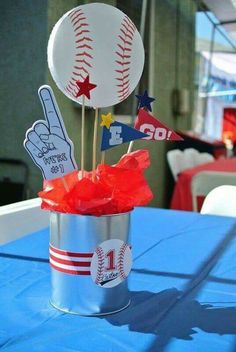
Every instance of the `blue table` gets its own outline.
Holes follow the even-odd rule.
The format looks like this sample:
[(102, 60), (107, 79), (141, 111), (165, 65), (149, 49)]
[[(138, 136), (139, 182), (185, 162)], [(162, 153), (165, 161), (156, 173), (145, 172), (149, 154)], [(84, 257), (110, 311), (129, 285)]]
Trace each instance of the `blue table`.
[(49, 304), (50, 290), (50, 270), (48, 262), (48, 229), (17, 240), (0, 248), (0, 295), (1, 301), (0, 324), (0, 349), (9, 352), (88, 352), (120, 351), (211, 352), (229, 352), (236, 351), (236, 243), (235, 239), (236, 229), (236, 219), (216, 216), (205, 216), (195, 213), (145, 208), (140, 208), (133, 211), (131, 228), (134, 262), (130, 280), (130, 287), (132, 302), (129, 308), (113, 315), (100, 318), (76, 316), (59, 312)]

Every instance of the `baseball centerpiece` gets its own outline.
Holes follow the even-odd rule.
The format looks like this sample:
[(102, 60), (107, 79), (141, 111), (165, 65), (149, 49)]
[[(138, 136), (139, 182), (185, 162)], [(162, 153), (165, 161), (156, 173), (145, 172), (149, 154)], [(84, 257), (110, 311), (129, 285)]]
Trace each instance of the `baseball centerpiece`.
[[(152, 193), (144, 177), (144, 171), (150, 164), (147, 150), (132, 151), (134, 140), (138, 139), (151, 140), (182, 140), (177, 134), (153, 116), (151, 104), (155, 99), (149, 96), (147, 91), (136, 96), (138, 105), (137, 117), (134, 127), (115, 121), (111, 113), (104, 114), (99, 108), (112, 106), (125, 100), (136, 87), (142, 74), (144, 63), (144, 50), (142, 40), (138, 31), (129, 17), (115, 7), (100, 3), (92, 3), (74, 8), (65, 14), (55, 25), (51, 33), (48, 44), (48, 63), (51, 74), (58, 88), (70, 99), (81, 104), (81, 159), (78, 167), (75, 160), (73, 144), (68, 135), (52, 89), (46, 85), (40, 87), (38, 92), (45, 118), (37, 121), (27, 130), (24, 145), (34, 162), (41, 170), (44, 180), (43, 189), (39, 194), (42, 200), (42, 208), (51, 211), (50, 232), (50, 260), (52, 276), (52, 289), (51, 302), (53, 306), (66, 312), (88, 315), (107, 314), (118, 311), (128, 306), (130, 301), (127, 280), (132, 264), (131, 244), (129, 239), (130, 215), (135, 206), (146, 205), (152, 198)], [(94, 107), (94, 130), (93, 139), (92, 170), (85, 170), (85, 132), (86, 115), (85, 106)], [(129, 142), (128, 152), (114, 165), (108, 165), (105, 161), (106, 150)], [(99, 114), (101, 118), (100, 125), (102, 127), (101, 160), (96, 160)]]
[(60, 90), (71, 99), (82, 104), (82, 97), (77, 97), (78, 89), (76, 81), (84, 81), (89, 74), (90, 81), (96, 84), (97, 88), (91, 92), (91, 97), (85, 100), (85, 105), (93, 107), (105, 107), (114, 105), (126, 99), (135, 88), (139, 81), (143, 70), (144, 62), (144, 50), (142, 41), (140, 35), (132, 21), (122, 12), (116, 8), (111, 6), (99, 3), (93, 3), (86, 5), (80, 6), (66, 13), (57, 23), (53, 29), (49, 39), (48, 48), (48, 63), (52, 76)]

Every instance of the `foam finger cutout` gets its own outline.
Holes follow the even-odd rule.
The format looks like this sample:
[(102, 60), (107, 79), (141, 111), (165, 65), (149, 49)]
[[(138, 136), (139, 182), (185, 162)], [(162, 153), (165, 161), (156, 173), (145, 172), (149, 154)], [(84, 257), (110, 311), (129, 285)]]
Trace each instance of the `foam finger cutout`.
[(40, 169), (43, 175), (44, 179), (50, 180), (59, 177), (63, 177), (67, 174), (72, 172), (77, 169), (77, 166), (74, 157), (74, 146), (67, 133), (65, 127), (61, 114), (52, 90), (49, 86), (41, 86), (39, 89), (39, 96), (43, 109), (45, 117), (45, 120), (37, 120), (33, 125), (33, 126), (26, 131), (26, 137), (24, 141), (24, 146), (34, 162)]
[[(123, 12), (112, 6), (100, 3), (94, 3), (76, 7), (65, 14), (55, 25), (50, 36), (48, 44), (48, 65), (53, 78), (59, 89), (69, 98), (81, 104), (84, 100), (85, 106), (100, 107), (105, 107), (114, 105), (124, 100), (132, 93), (139, 81), (143, 70), (144, 62), (144, 50), (142, 40), (140, 35), (132, 21)], [(79, 88), (76, 82), (84, 81), (88, 75), (91, 82), (93, 82), (97, 87), (91, 91), (90, 99), (82, 96), (78, 96)]]

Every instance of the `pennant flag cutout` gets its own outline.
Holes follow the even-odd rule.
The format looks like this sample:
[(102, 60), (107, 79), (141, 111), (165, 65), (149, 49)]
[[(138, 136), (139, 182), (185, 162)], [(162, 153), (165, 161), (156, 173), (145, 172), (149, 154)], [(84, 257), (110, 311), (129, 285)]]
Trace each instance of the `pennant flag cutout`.
[(105, 127), (103, 127), (102, 141), (101, 146), (101, 151), (114, 147), (133, 140), (140, 139), (146, 137), (148, 137), (148, 134), (139, 131), (122, 123), (116, 121), (112, 123), (111, 123), (109, 128)]
[(143, 139), (148, 140), (158, 140), (181, 141), (184, 139), (171, 129), (165, 125), (156, 118), (143, 109), (140, 109), (137, 116), (134, 127), (141, 132), (144, 133), (148, 134), (148, 136), (143, 138)]

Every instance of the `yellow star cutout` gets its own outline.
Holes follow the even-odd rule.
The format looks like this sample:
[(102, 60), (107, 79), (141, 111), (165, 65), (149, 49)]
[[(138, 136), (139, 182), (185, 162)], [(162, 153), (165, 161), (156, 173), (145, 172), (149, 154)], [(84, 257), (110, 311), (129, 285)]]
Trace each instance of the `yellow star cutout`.
[(101, 115), (102, 121), (100, 125), (100, 126), (104, 126), (108, 129), (109, 129), (112, 122), (113, 122), (112, 118), (112, 114), (110, 113), (109, 113), (106, 115), (103, 114)]

